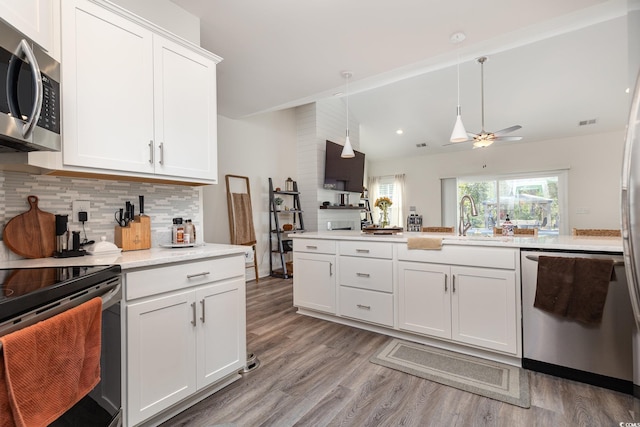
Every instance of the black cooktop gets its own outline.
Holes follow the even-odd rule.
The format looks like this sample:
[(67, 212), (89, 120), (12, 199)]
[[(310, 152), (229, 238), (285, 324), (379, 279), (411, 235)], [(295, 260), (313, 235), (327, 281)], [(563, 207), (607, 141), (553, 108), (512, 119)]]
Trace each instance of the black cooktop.
[(46, 305), (115, 277), (122, 271), (119, 265), (110, 266), (86, 266), (31, 268), (0, 269), (0, 322), (10, 319), (19, 315)]

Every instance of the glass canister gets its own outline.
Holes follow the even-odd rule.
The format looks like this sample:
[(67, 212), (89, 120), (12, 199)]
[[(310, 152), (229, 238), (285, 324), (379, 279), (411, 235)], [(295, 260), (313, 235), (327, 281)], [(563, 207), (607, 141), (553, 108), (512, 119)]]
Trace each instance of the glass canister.
[(172, 237), (172, 244), (184, 244), (184, 239), (185, 229), (182, 218), (173, 218)]
[(191, 219), (186, 219), (185, 222), (185, 231), (184, 229), (185, 234), (184, 243), (188, 243), (195, 244), (196, 242), (196, 232), (195, 225), (193, 224)]

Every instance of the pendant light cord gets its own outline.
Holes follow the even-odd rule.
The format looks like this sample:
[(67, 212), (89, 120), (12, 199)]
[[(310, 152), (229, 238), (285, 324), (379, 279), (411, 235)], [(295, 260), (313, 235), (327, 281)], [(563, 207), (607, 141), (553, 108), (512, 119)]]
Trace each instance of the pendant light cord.
[(484, 127), (484, 63), (486, 59), (485, 57), (480, 57), (479, 60), (481, 67), (481, 130), (483, 134), (485, 132)]
[(459, 70), (460, 62), (460, 56), (458, 51), (457, 60), (457, 114), (460, 115), (460, 74)]
[(346, 77), (346, 97), (347, 97), (346, 102), (347, 116), (346, 114), (347, 119), (346, 134), (347, 137), (349, 137), (349, 83), (350, 75), (348, 72), (345, 77)]

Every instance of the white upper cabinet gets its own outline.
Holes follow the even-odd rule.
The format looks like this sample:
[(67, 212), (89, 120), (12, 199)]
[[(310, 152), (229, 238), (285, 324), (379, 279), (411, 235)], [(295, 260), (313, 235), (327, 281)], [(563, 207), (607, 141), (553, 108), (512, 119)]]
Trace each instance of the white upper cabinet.
[(62, 57), (63, 103), (63, 157), (65, 165), (110, 169), (123, 171), (152, 173), (155, 167), (151, 161), (153, 154), (153, 81), (152, 32), (87, 1), (64, 1), (62, 8), (62, 33), (63, 53)]
[(199, 183), (217, 183), (217, 146), (216, 65), (220, 58), (197, 47), (169, 39), (171, 35), (161, 34), (118, 9), (111, 9), (86, 0), (67, 0), (62, 5), (63, 163), (65, 169), (124, 176), (156, 178)]
[(0, 17), (17, 29), (50, 53), (53, 56), (55, 42), (54, 31), (54, 5), (58, 2), (50, 0), (0, 0)]
[(155, 95), (154, 102), (155, 136), (157, 155), (155, 172), (159, 174), (207, 179), (215, 178), (217, 165), (217, 147), (216, 66), (215, 62), (162, 37), (154, 36), (154, 71)]

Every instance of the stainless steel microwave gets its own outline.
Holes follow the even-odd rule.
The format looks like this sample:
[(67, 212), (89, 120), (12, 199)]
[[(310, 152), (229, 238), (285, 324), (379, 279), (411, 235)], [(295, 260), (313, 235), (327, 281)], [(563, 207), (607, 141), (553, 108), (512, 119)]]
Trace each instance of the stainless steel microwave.
[(34, 43), (30, 41), (12, 27), (0, 20), (0, 152), (61, 151), (60, 95), (60, 64)]

